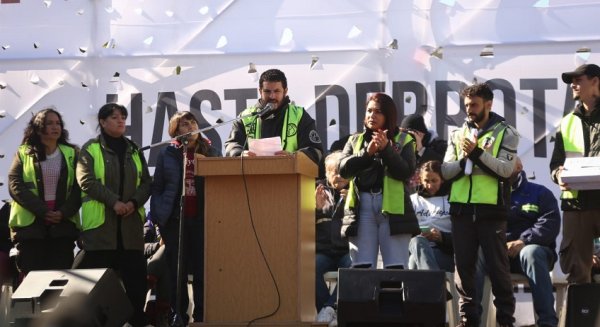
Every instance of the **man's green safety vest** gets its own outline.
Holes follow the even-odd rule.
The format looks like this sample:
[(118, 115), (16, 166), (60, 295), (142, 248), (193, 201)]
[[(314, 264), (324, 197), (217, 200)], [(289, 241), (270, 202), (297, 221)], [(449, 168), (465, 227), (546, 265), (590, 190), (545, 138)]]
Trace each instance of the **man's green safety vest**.
[[(304, 108), (290, 104), (285, 112), (284, 123), (282, 127), (281, 137), (281, 141), (283, 145), (283, 150), (290, 152), (294, 152), (298, 150), (298, 144), (297, 135), (299, 123), (303, 114)], [(241, 115), (246, 117), (242, 119), (247, 137), (250, 139), (261, 139), (261, 125), (262, 119), (258, 119), (257, 115), (248, 116), (260, 109), (256, 107), (250, 107), (242, 112)]]
[[(560, 129), (566, 158), (574, 158), (583, 157), (585, 154), (585, 148), (583, 136), (583, 126), (580, 118), (573, 113), (570, 113), (561, 119)], [(561, 191), (561, 199), (576, 199), (578, 195), (578, 191), (576, 190)]]
[[(485, 204), (498, 205), (498, 200), (499, 180), (483, 171), (480, 167), (474, 165), (471, 175), (464, 175), (452, 183), (449, 202), (477, 204)], [(504, 133), (508, 126), (503, 122), (499, 122), (477, 138), (477, 146), (494, 157), (497, 157), (499, 152)], [(469, 137), (469, 129), (463, 128), (462, 133), (454, 133), (454, 140), (456, 155), (460, 160), (463, 156), (463, 152), (460, 146), (460, 140), (464, 137)]]
[[(23, 169), (23, 180), (28, 189), (35, 195), (39, 196), (35, 167), (34, 156), (28, 154), (29, 145), (21, 145), (18, 150), (18, 154), (22, 163)], [(35, 219), (35, 215), (15, 201), (12, 201), (9, 222), (9, 227), (25, 227), (31, 225)], [(67, 169), (67, 180), (66, 199), (69, 198), (75, 178), (75, 148), (61, 144), (57, 144), (66, 163)], [(79, 212), (73, 216), (68, 218), (72, 222), (79, 226)]]
[[(389, 176), (386, 166), (383, 179), (383, 192), (382, 213), (387, 214), (396, 214), (400, 215), (404, 214), (404, 183)], [(348, 210), (355, 207), (357, 199), (356, 190), (356, 186), (353, 178), (349, 184), (348, 196), (345, 203), (345, 209)], [(411, 135), (401, 132), (394, 136), (394, 143), (403, 146), (397, 151), (401, 151), (404, 146), (413, 140)], [(357, 154), (360, 152), (363, 142), (365, 133), (361, 133), (357, 138), (353, 148), (353, 154)]]
[[(96, 228), (103, 224), (105, 219), (105, 204), (89, 197), (86, 193), (82, 192), (82, 212), (81, 225), (83, 231)], [(105, 168), (103, 155), (99, 141), (91, 144), (85, 149), (94, 159), (94, 173), (96, 177), (100, 179), (101, 184), (105, 186)], [(132, 158), (135, 164), (137, 173), (136, 176), (136, 187), (140, 185), (143, 167), (142, 164), (141, 153), (136, 150), (133, 154)], [(145, 209), (143, 205), (138, 208), (138, 212), (142, 221), (145, 221)]]

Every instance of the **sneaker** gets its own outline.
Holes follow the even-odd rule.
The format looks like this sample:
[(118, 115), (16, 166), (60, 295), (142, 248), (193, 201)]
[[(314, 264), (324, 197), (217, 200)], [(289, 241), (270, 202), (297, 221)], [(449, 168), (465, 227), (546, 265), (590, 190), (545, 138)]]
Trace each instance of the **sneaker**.
[(458, 325), (455, 326), (458, 327), (474, 327), (479, 325), (477, 325), (471, 324), (464, 320), (461, 320)]
[(329, 326), (327, 327), (338, 327), (337, 317), (337, 313), (335, 312), (334, 311), (334, 316), (333, 321), (332, 319), (329, 323)]
[[(335, 310), (330, 306), (324, 306), (320, 311), (317, 316), (316, 321), (319, 322), (325, 322), (329, 323), (337, 319)], [(336, 325), (337, 323), (338, 322), (336, 320)]]

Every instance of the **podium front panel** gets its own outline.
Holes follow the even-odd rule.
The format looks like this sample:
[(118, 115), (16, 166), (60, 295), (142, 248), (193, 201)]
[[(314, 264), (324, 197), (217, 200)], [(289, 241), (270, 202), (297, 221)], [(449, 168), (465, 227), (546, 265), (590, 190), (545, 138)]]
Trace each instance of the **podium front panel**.
[[(316, 314), (314, 301), (315, 275), (315, 241), (314, 217), (315, 199), (314, 195), (315, 183), (314, 176), (307, 176), (297, 172), (274, 174), (254, 171), (252, 175), (205, 175), (205, 320), (205, 324), (245, 322), (269, 314), (277, 308), (278, 297), (281, 301), (278, 312), (260, 322), (286, 323), (311, 322)], [(218, 164), (218, 161), (206, 162), (199, 160), (198, 164)], [(240, 158), (226, 158), (234, 161)], [(267, 265), (271, 268), (272, 277)]]

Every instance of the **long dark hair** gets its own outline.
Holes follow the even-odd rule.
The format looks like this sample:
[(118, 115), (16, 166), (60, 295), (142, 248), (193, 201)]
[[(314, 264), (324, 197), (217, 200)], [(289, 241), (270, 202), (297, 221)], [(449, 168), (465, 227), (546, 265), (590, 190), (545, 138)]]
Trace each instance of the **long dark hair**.
[(61, 144), (72, 146), (69, 142), (69, 133), (64, 127), (64, 122), (61, 114), (54, 109), (50, 108), (46, 108), (33, 115), (24, 131), (24, 135), (21, 144), (30, 146), (27, 153), (31, 155), (35, 154), (40, 162), (46, 160), (46, 155), (45, 146), (42, 142), (39, 134), (44, 132), (46, 127), (46, 118), (49, 113), (55, 113), (59, 119), (61, 128), (61, 134), (57, 142)]
[[(380, 109), (383, 114), (385, 118), (385, 128), (388, 131), (387, 136), (390, 141), (399, 131), (397, 124), (397, 111), (396, 106), (392, 98), (386, 94), (382, 93), (375, 93), (370, 96), (366, 102), (366, 107), (370, 101), (373, 101), (380, 104)], [(366, 117), (365, 115), (364, 125), (366, 130), (368, 130), (366, 122)]]
[[(173, 115), (169, 121), (168, 134), (173, 138), (178, 136), (177, 131), (181, 120), (191, 120), (195, 121), (198, 126), (199, 124), (197, 119), (191, 112), (187, 111), (179, 111)], [(196, 143), (195, 153), (206, 155), (209, 153), (210, 146), (209, 141), (203, 138), (200, 134)]]

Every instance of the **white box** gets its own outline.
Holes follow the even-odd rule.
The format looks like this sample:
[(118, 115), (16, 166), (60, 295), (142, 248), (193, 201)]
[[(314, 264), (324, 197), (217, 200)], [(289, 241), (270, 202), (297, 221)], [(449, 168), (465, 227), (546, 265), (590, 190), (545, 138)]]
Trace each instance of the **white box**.
[(563, 166), (563, 170), (561, 174), (561, 178), (564, 183), (567, 183), (570, 188), (576, 190), (591, 190), (596, 189), (600, 190), (600, 157), (582, 157), (578, 158), (567, 158)]

